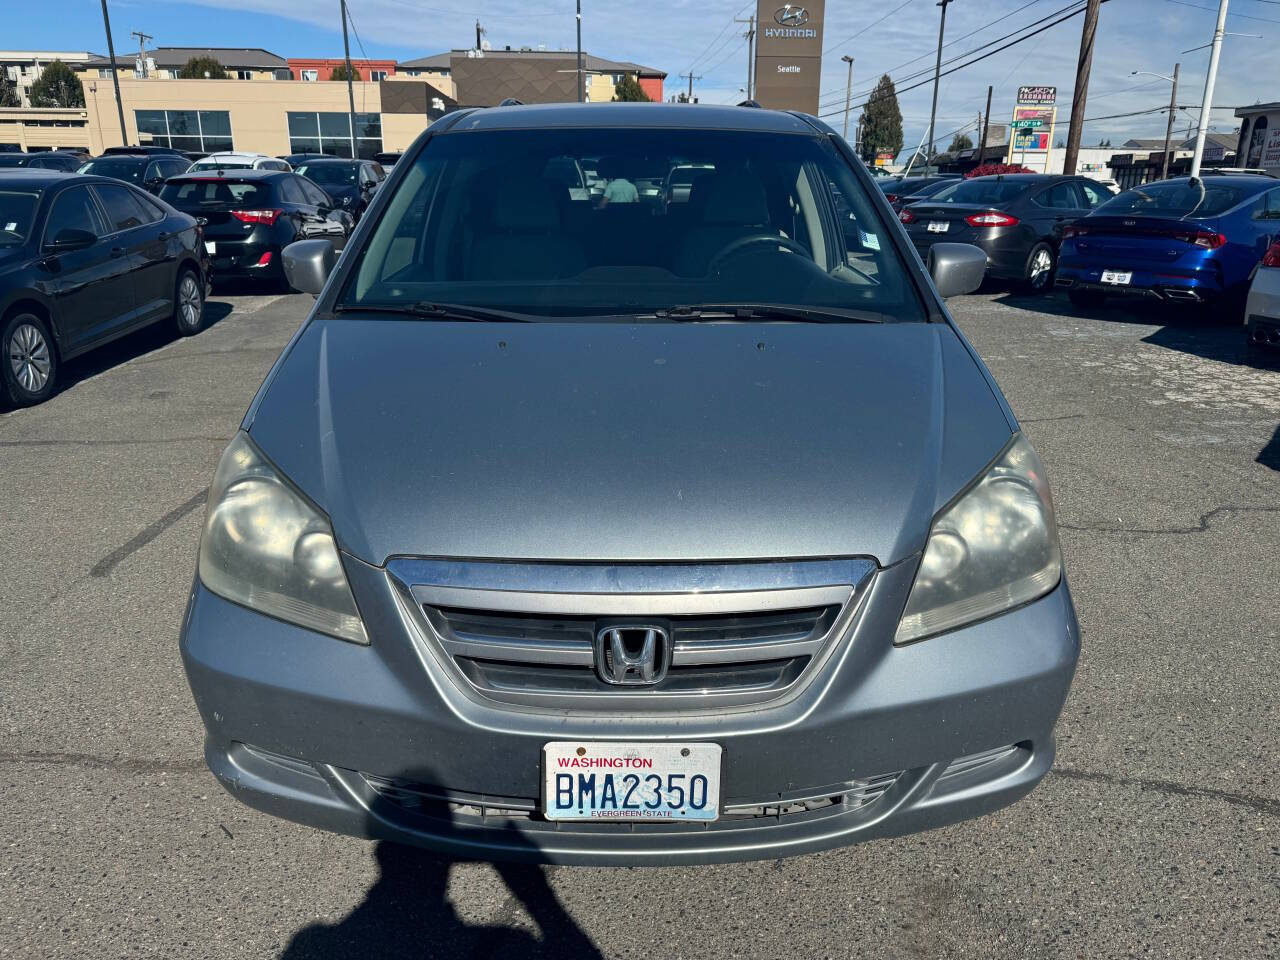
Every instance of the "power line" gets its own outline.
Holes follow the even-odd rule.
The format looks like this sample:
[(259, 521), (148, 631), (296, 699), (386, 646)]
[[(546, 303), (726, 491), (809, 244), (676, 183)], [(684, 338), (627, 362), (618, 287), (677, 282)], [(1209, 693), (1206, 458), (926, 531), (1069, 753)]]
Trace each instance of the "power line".
[[(1280, 24), (1280, 20), (1241, 14), (1230, 11), (1226, 15), (1244, 19), (1275, 24)], [(1205, 7), (1192, 3), (1186, 2), (1186, 0), (1166, 0), (1169, 2), (1202, 10), (1209, 12), (1217, 12), (1215, 8)]]
[(734, 25), (737, 17), (745, 10), (751, 6), (751, 0), (748, 0), (743, 6), (732, 15), (728, 23), (723, 26), (721, 30), (716, 36), (699, 55), (690, 62), (689, 69), (691, 70), (701, 61), (707, 58), (711, 50), (724, 35), (727, 30)]
[[(939, 76), (946, 76), (977, 63), (1048, 30), (1081, 14), (1085, 10), (1083, 5), (1051, 22), (1050, 22), (1003, 45), (941, 72)], [(895, 90), (895, 94), (907, 92), (933, 82), (932, 78)], [(823, 118), (835, 115), (843, 111), (837, 110), (818, 115)], [(970, 54), (961, 54), (948, 62), (962, 59)], [(865, 109), (868, 101), (859, 105), (859, 109)]]
[(873, 28), (895, 14), (914, 0), (904, 0), (906, 1), (869, 25), (863, 28), (845, 39), (822, 51), (822, 56), (826, 56), (829, 53), (835, 50)]

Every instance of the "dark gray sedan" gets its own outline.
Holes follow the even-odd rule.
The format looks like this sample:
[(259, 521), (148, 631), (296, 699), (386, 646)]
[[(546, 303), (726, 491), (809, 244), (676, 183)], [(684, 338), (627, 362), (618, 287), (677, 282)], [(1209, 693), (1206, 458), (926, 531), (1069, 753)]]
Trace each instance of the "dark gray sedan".
[[(207, 731), (206, 762), (237, 799), (282, 817), (364, 837), (390, 839), (468, 857), (629, 866), (773, 858), (926, 829), (987, 813), (1025, 796), (1054, 763), (1054, 727), (1074, 673), (1080, 643), (1044, 469), (982, 363), (949, 318), (942, 297), (977, 287), (986, 257), (972, 246), (937, 244), (924, 273), (884, 198), (841, 138), (817, 119), (747, 107), (594, 104), (460, 110), (433, 124), (396, 166), (338, 264), (326, 241), (299, 241), (284, 251), (290, 282), (319, 301), (265, 381), (214, 474), (180, 650)], [(704, 168), (684, 201), (591, 203), (545, 173), (564, 158), (633, 158), (638, 169)]]

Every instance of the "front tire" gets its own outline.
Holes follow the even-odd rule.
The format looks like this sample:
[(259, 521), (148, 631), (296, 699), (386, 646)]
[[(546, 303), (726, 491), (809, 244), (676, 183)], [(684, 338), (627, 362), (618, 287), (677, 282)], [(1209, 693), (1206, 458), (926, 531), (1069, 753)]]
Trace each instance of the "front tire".
[(1056, 257), (1052, 248), (1048, 243), (1040, 242), (1033, 246), (1028, 256), (1024, 270), (1024, 285), (1027, 291), (1034, 294), (1044, 293), (1051, 288), (1056, 264)]
[(2, 379), (5, 398), (14, 406), (30, 406), (43, 402), (52, 394), (56, 383), (58, 360), (49, 327), (44, 319), (32, 313), (19, 312), (4, 323), (0, 341), (3, 345), (3, 362)]
[(175, 305), (173, 318), (178, 334), (185, 337), (194, 335), (203, 328), (205, 318), (204, 307), (204, 293), (197, 272), (189, 268), (184, 268), (179, 274), (175, 290)]

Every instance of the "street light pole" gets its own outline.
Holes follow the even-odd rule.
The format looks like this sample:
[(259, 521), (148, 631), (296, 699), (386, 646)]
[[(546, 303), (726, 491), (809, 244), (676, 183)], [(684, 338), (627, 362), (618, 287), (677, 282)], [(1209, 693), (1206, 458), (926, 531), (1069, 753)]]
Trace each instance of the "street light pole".
[(113, 84), (123, 147), (129, 145), (129, 139), (127, 133), (118, 78), (118, 66), (115, 56), (107, 5), (107, 0), (101, 0), (101, 3), (112, 75)]
[(1172, 77), (1148, 71), (1131, 71), (1130, 76), (1148, 75), (1171, 83), (1172, 87), (1164, 149), (1164, 155), (1161, 179), (1167, 179), (1176, 105), (1178, 81), (1180, 66), (1176, 62)]
[(1225, 28), (1225, 19), (1227, 14), (1228, 0), (1220, 0), (1216, 25), (1211, 46), (1210, 60), (1206, 77), (1205, 85), (1190, 173), (1192, 180), (1199, 177), (1208, 128), (1221, 46)]
[(344, 57), (349, 100), (349, 129), (351, 157), (355, 160), (358, 156), (356, 149), (354, 97), (353, 89), (352, 68), (349, 49), (346, 4), (346, 0), (340, 0), (340, 9), (341, 13), (344, 43)]
[(849, 121), (850, 104), (851, 96), (851, 85), (852, 69), (854, 58), (848, 55), (844, 55), (841, 59), (848, 64), (848, 72), (846, 90), (846, 97), (844, 113), (843, 138), (847, 141)]
[(585, 93), (583, 71), (582, 38), (581, 40), (582, 25), (581, 0), (577, 0), (576, 9), (577, 53), (577, 61), (576, 65), (577, 75), (577, 99), (580, 104), (585, 101)]
[(926, 171), (928, 164), (928, 158), (934, 154), (934, 142), (936, 111), (939, 85), (941, 56), (945, 26), (945, 18), (947, 5), (955, 0), (940, 0), (937, 4), (941, 9), (940, 25), (931, 110), (928, 134), (929, 151), (926, 160)]

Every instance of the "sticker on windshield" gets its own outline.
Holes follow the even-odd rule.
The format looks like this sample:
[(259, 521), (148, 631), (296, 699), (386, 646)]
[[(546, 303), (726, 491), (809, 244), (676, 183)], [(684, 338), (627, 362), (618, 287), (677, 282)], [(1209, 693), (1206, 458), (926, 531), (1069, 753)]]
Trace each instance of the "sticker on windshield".
[(16, 232), (17, 228), (17, 222), (10, 222), (5, 224), (4, 230), (7, 232)]
[(860, 230), (861, 239), (863, 246), (871, 250), (880, 251), (880, 243), (877, 235)]

